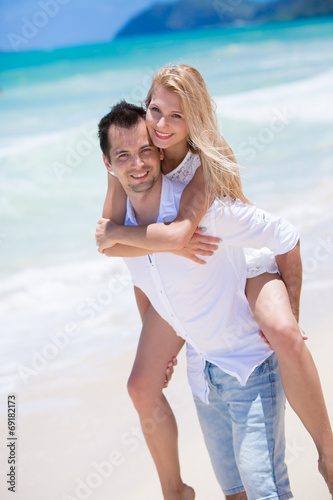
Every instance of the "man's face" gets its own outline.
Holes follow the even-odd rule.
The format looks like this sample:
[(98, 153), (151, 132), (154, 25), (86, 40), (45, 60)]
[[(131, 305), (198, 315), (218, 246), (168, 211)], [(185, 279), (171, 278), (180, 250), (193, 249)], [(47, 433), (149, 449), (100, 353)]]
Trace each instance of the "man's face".
[(142, 119), (137, 126), (127, 129), (113, 125), (109, 129), (109, 143), (112, 145), (109, 153), (109, 162), (105, 156), (104, 161), (108, 169), (113, 171), (127, 193), (134, 192), (148, 192), (155, 184), (161, 174), (160, 164), (161, 158), (161, 154), (157, 148), (153, 145), (149, 136), (144, 120)]

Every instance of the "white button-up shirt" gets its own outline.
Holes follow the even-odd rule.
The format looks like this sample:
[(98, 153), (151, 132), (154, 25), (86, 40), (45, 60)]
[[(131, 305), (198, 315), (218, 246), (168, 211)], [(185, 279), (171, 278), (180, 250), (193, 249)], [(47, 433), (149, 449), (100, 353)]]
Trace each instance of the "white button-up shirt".
[[(255, 368), (273, 353), (258, 335), (259, 328), (254, 319), (244, 292), (247, 271), (243, 247), (259, 248), (267, 247), (276, 255), (283, 254), (291, 250), (298, 243), (299, 235), (295, 228), (288, 222), (255, 207), (238, 201), (226, 206), (215, 200), (199, 225), (207, 227), (206, 234), (219, 237), (223, 240), (218, 251), (207, 259), (207, 265), (200, 265), (188, 259), (169, 253), (159, 253), (140, 257), (126, 258), (125, 261), (132, 275), (134, 284), (146, 294), (155, 309), (187, 343), (187, 365), (189, 382), (192, 390), (201, 400), (208, 402), (209, 391), (204, 375), (205, 362), (209, 361), (239, 380), (243, 386)], [(163, 180), (159, 214), (157, 222), (170, 222), (177, 216), (181, 195), (185, 185), (169, 181), (164, 175)], [(137, 225), (136, 217), (132, 206), (128, 199), (125, 225)]]

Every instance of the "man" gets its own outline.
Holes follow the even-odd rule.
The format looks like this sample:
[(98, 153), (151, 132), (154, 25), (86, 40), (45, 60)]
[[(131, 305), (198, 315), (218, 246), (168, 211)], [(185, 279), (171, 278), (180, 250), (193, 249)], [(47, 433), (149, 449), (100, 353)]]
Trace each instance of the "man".
[[(214, 201), (202, 222), (207, 228), (207, 234), (223, 235), (223, 245), (208, 261), (206, 266), (199, 266), (192, 262), (172, 254), (163, 253), (125, 259), (136, 285), (144, 292), (155, 309), (187, 343), (188, 377), (194, 396), (201, 425), (216, 475), (228, 498), (256, 500), (267, 498), (292, 498), (284, 457), (285, 442), (284, 431), (284, 396), (275, 355), (258, 336), (259, 329), (252, 315), (244, 292), (246, 277), (246, 266), (242, 247), (269, 247), (275, 255), (290, 254), (297, 245), (299, 238), (295, 229), (286, 221), (275, 217), (252, 206), (237, 201), (228, 206)], [(155, 222), (168, 222), (176, 218), (180, 199), (184, 186), (170, 181), (161, 174), (159, 152), (150, 142), (142, 112), (137, 112), (137, 119), (127, 127), (118, 115), (127, 111), (124, 104), (113, 107), (108, 136), (110, 149), (107, 164), (117, 177), (128, 196), (125, 225), (149, 224)], [(128, 112), (133, 113), (134, 106), (128, 105)]]

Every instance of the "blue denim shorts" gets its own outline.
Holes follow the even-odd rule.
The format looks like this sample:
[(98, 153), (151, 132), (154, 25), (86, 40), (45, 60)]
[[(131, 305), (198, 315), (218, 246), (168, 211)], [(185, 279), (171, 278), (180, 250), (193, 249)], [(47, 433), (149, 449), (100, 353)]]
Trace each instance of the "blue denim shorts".
[(285, 462), (285, 442), (284, 425), (285, 399), (276, 358), (274, 353), (253, 371), (245, 386), (241, 386), (236, 378), (227, 374), (211, 363), (206, 363), (205, 375), (210, 388), (209, 404), (205, 404), (195, 396), (194, 397), (199, 419), (216, 477), (225, 495), (230, 495), (246, 490), (248, 500), (281, 499), (286, 500), (292, 498), (287, 469)]

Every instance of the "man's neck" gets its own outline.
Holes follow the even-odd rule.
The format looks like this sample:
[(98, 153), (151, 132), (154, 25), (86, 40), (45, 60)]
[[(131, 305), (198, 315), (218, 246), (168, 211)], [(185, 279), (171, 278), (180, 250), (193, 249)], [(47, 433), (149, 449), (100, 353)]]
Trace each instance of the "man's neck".
[(157, 221), (159, 213), (160, 204), (162, 188), (162, 174), (158, 180), (150, 190), (146, 192), (142, 193), (136, 193), (132, 192), (128, 194), (131, 203), (135, 213), (136, 219), (139, 225), (148, 225)]

